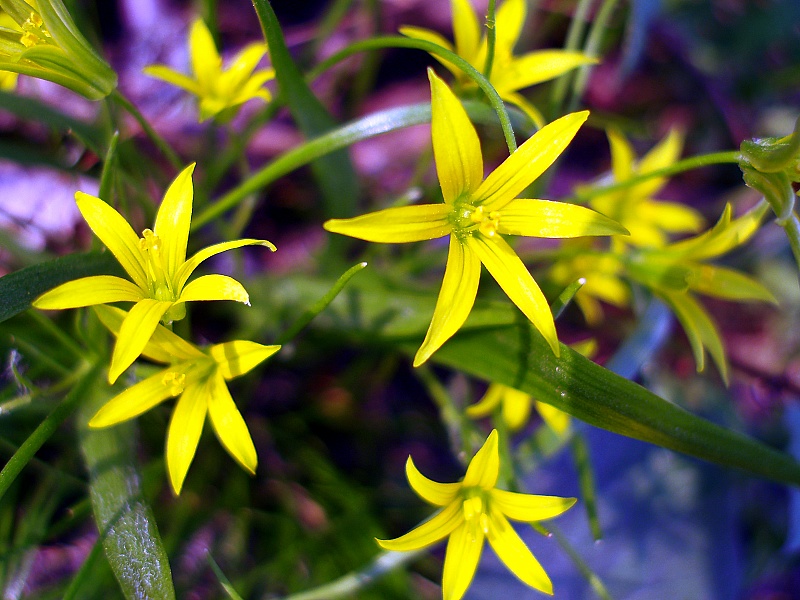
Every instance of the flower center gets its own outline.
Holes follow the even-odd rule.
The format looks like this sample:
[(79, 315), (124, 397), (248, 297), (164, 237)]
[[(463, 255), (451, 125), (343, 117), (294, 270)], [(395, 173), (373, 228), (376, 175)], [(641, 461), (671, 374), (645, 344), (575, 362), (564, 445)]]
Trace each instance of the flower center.
[(484, 532), (484, 534), (488, 534), (489, 528), (488, 505), (488, 499), (484, 491), (478, 487), (467, 490), (462, 507), (465, 520), (471, 528), (476, 527)]
[(152, 297), (158, 300), (165, 301), (173, 301), (176, 299), (164, 268), (161, 250), (161, 240), (151, 229), (145, 229), (142, 234), (144, 236), (139, 240), (140, 246), (144, 253), (147, 269), (148, 281)]
[(452, 218), (452, 222), (455, 235), (460, 239), (473, 235), (476, 230), (487, 237), (493, 237), (497, 232), (499, 226), (500, 216), (500, 211), (486, 211), (483, 206), (474, 206), (466, 202), (460, 202), (456, 201)]
[(184, 391), (186, 383), (186, 374), (182, 372), (168, 371), (162, 376), (162, 384), (169, 389), (169, 394), (172, 396), (178, 396)]
[(30, 17), (21, 25), (23, 32), (19, 41), (26, 47), (31, 47), (40, 44), (47, 43), (51, 36), (48, 31), (44, 28), (44, 23), (40, 15), (31, 11)]

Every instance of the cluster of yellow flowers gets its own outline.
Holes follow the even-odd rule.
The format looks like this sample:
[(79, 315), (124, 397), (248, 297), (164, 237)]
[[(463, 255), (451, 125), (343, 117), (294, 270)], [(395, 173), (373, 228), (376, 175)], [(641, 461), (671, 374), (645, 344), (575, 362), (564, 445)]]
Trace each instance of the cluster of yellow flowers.
[[(549, 123), (518, 90), (597, 61), (581, 53), (551, 50), (513, 56), (525, 17), (525, 0), (507, 0), (497, 12), (494, 60), (469, 0), (452, 0), (454, 45), (436, 32), (406, 26), (400, 31), (408, 37), (433, 42), (460, 55), (487, 76), (502, 98), (522, 109), (537, 125), (539, 130), (486, 177), (478, 134), (457, 95), (430, 68), (432, 146), (443, 202), (390, 208), (351, 218), (328, 220), (323, 226), (328, 231), (379, 243), (406, 243), (449, 237), (449, 250), (442, 284), (425, 339), (414, 357), (414, 367), (423, 364), (464, 324), (475, 302), (482, 264), (558, 355), (560, 347), (550, 306), (535, 280), (505, 237), (576, 238), (611, 236), (603, 248), (584, 239), (568, 243), (547, 274), (555, 282), (567, 286), (580, 277), (587, 281), (574, 298), (591, 325), (602, 319), (601, 301), (627, 307), (631, 282), (646, 287), (670, 305), (686, 331), (700, 370), (706, 348), (727, 380), (723, 345), (712, 319), (693, 296), (693, 292), (739, 300), (774, 300), (764, 287), (741, 273), (704, 263), (746, 241), (759, 227), (766, 205), (734, 219), (728, 206), (716, 226), (702, 234), (703, 219), (691, 208), (654, 199), (666, 180), (655, 176), (613, 192), (598, 192), (600, 181), (590, 188), (588, 206), (522, 196), (526, 188), (556, 161), (588, 118), (588, 111), (570, 113)], [(171, 323), (185, 317), (187, 301), (230, 300), (249, 304), (249, 294), (237, 280), (219, 273), (189, 279), (200, 263), (221, 252), (253, 244), (275, 249), (267, 240), (243, 239), (216, 244), (186, 257), (192, 210), (194, 164), (185, 168), (166, 191), (153, 227), (137, 235), (125, 218), (104, 200), (78, 191), (76, 205), (92, 230), (118, 260), (130, 279), (100, 275), (66, 283), (40, 296), (33, 305), (44, 310), (94, 306), (98, 317), (116, 338), (108, 374), (112, 385), (140, 355), (167, 366), (116, 395), (90, 420), (90, 427), (107, 427), (139, 415), (167, 399), (178, 397), (167, 436), (166, 459), (172, 489), (179, 494), (196, 449), (207, 413), (224, 448), (246, 471), (255, 472), (258, 458), (247, 427), (224, 382), (245, 374), (281, 348), (240, 340), (200, 348), (171, 332)], [(449, 536), (443, 576), (444, 599), (459, 600), (472, 580), (486, 538), (501, 560), (527, 585), (552, 594), (551, 581), (507, 520), (531, 522), (552, 518), (570, 508), (576, 499), (514, 493), (496, 488), (499, 470), (498, 433), (493, 430), (459, 483), (443, 484), (426, 479), (408, 458), (408, 482), (421, 498), (442, 509), (434, 517), (399, 539), (378, 541), (385, 549), (403, 551), (423, 548)], [(52, 79), (92, 99), (110, 93), (117, 79), (77, 33), (60, 0), (30, 4), (20, 0), (0, 0), (10, 22), (0, 28), (0, 69)], [(264, 84), (274, 76), (273, 70), (255, 70), (267, 50), (263, 42), (246, 46), (226, 70), (205, 23), (197, 19), (189, 32), (192, 78), (160, 64), (146, 68), (147, 74), (183, 88), (199, 98), (199, 120), (228, 121), (248, 99), (271, 100)], [(631, 144), (617, 131), (609, 130), (613, 179), (618, 183), (666, 168), (680, 157), (683, 136), (675, 130), (638, 162)], [(499, 406), (511, 431), (526, 424), (535, 399), (516, 390), (492, 384), (483, 400), (468, 410), (470, 417), (486, 416)], [(569, 434), (569, 417), (544, 404), (537, 406), (544, 419), (560, 436)], [(458, 91), (473, 85), (454, 64), (438, 58), (454, 74)], [(63, 66), (68, 60), (89, 66), (80, 74)], [(675, 233), (693, 233), (697, 236), (673, 243), (670, 238)], [(128, 312), (105, 305), (120, 302), (133, 303)]]

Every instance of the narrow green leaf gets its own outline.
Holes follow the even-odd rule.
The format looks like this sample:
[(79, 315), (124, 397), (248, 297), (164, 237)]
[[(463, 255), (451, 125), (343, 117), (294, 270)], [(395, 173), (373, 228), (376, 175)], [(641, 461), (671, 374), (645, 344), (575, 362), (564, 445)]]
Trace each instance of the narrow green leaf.
[(574, 460), (578, 471), (581, 496), (588, 518), (592, 535), (594, 540), (598, 541), (602, 539), (602, 533), (598, 517), (594, 477), (593, 471), (591, 466), (588, 448), (585, 438), (578, 431), (571, 440), (571, 447)]
[[(280, 96), (289, 109), (298, 125), (305, 135), (310, 138), (316, 137), (334, 128), (336, 123), (307, 85), (302, 74), (292, 59), (276, 16), (268, 0), (253, 0), (253, 4), (260, 21), (280, 90)], [(314, 162), (312, 166), (326, 202), (326, 217), (348, 217), (355, 213), (358, 190), (358, 184), (353, 167), (347, 153), (343, 151), (331, 154)]]
[(0, 277), (0, 323), (30, 308), (32, 301), (43, 293), (65, 282), (88, 276), (110, 274), (124, 276), (122, 269), (109, 252), (91, 253), (72, 254), (43, 263), (37, 264)]
[(96, 524), (101, 536), (106, 557), (117, 579), (124, 597), (129, 599), (156, 598), (163, 600), (175, 600), (175, 595), (170, 566), (151, 508), (144, 498), (135, 452), (136, 429), (133, 423), (124, 423), (110, 428), (95, 430), (88, 428), (87, 422), (109, 397), (108, 390), (101, 387), (100, 393), (89, 393), (78, 414), (78, 429), (80, 445), (89, 475), (90, 495)]

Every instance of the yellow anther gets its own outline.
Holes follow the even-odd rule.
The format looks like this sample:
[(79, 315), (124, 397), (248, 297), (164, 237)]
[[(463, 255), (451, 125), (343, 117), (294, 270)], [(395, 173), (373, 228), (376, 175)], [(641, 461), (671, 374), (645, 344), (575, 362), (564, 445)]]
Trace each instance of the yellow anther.
[(163, 375), (162, 382), (164, 386), (169, 388), (169, 392), (171, 396), (176, 396), (182, 393), (185, 388), (186, 377), (185, 373), (169, 371)]
[(160, 239), (153, 231), (149, 229), (145, 229), (142, 233), (143, 238), (140, 238), (140, 247), (144, 250), (156, 253), (160, 250)]
[(44, 28), (44, 23), (40, 15), (31, 11), (30, 17), (22, 25), (23, 32), (19, 41), (26, 47), (31, 47), (46, 42), (46, 38), (50, 35)]
[(483, 503), (480, 496), (475, 496), (465, 500), (463, 503), (463, 508), (464, 516), (467, 521), (471, 520), (483, 514)]

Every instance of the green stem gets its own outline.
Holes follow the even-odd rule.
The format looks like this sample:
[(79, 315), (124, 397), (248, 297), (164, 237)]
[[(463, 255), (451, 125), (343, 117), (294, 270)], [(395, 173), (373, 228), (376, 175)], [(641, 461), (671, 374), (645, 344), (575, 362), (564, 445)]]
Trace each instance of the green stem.
[(577, 552), (557, 527), (549, 523), (547, 529), (553, 536), (559, 544), (569, 556), (575, 565), (588, 582), (597, 596), (604, 600), (612, 600), (611, 596), (599, 577), (592, 571), (590, 567)]
[(97, 381), (101, 368), (99, 363), (84, 367), (86, 371), (73, 388), (24, 442), (0, 472), (0, 500), (16, 478), (41, 447), (53, 434), (57, 429), (73, 412), (85, 397), (87, 393)]
[(381, 554), (366, 568), (359, 572), (346, 575), (339, 579), (310, 591), (300, 593), (285, 597), (283, 600), (336, 600), (342, 598), (351, 598), (359, 591), (370, 585), (379, 578), (396, 569), (414, 560), (427, 551), (423, 549), (405, 553), (391, 552), (385, 552)]
[[(586, 28), (589, 9), (594, 0), (580, 0), (573, 16), (568, 32), (564, 48), (567, 51), (576, 51)], [(560, 114), (562, 106), (569, 84), (575, 76), (574, 72), (568, 72), (558, 78), (555, 82), (551, 98), (551, 110), (553, 115)]]
[(739, 151), (727, 151), (691, 157), (677, 162), (667, 167), (640, 174), (620, 182), (615, 182), (606, 186), (599, 186), (593, 187), (566, 200), (583, 203), (597, 196), (628, 188), (653, 178), (668, 177), (686, 171), (710, 165), (730, 163), (739, 164)]
[[(605, 0), (596, 16), (585, 45), (584, 52), (587, 56), (595, 58), (599, 55), (600, 44), (608, 22), (616, 6), (618, 0)], [(592, 65), (585, 65), (579, 68), (578, 73), (574, 80), (572, 95), (568, 112), (575, 111), (587, 84)]]
[(779, 223), (784, 229), (790, 244), (794, 256), (799, 269), (800, 267), (800, 222), (797, 213), (793, 212), (790, 218), (780, 221)]
[(357, 42), (343, 49), (317, 65), (309, 74), (308, 78), (312, 80), (334, 65), (350, 56), (363, 51), (390, 48), (406, 48), (422, 50), (438, 56), (455, 65), (477, 84), (485, 94), (496, 113), (500, 121), (506, 143), (511, 154), (516, 150), (516, 141), (508, 113), (502, 100), (488, 79), (478, 71), (467, 61), (453, 52), (432, 42), (397, 36), (383, 36)]
[(487, 32), (487, 53), (483, 71), (484, 77), (489, 81), (492, 72), (496, 42), (496, 0), (490, 0), (487, 10), (485, 25)]
[(182, 169), (183, 163), (177, 154), (169, 145), (152, 127), (133, 103), (120, 93), (116, 88), (108, 97), (114, 100), (136, 120), (142, 128), (145, 133), (161, 152), (168, 160), (173, 168), (177, 171)]

